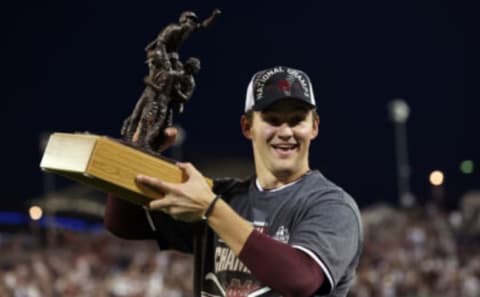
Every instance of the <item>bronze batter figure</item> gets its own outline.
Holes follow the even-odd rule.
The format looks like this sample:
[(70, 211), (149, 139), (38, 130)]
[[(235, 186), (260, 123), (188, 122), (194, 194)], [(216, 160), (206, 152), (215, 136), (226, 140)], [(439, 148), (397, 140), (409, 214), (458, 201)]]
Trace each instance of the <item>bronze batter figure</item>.
[(192, 32), (210, 25), (216, 16), (220, 14), (220, 10), (216, 9), (210, 17), (199, 23), (198, 18), (192, 11), (186, 11), (181, 14), (178, 24), (174, 23), (168, 25), (158, 34), (157, 38), (146, 46), (147, 63), (149, 67), (149, 75), (144, 78), (145, 88), (142, 94), (138, 100), (132, 113), (123, 123), (121, 134), (125, 141), (150, 153), (156, 155), (164, 140), (163, 130), (168, 127), (173, 125), (173, 114), (182, 112), (184, 103), (190, 99), (195, 89), (195, 81), (194, 76), (200, 69), (200, 61), (196, 58), (190, 58), (183, 64), (178, 55), (178, 51), (185, 40)]
[(164, 140), (163, 130), (168, 127), (173, 125), (173, 114), (182, 112), (184, 103), (190, 99), (195, 88), (194, 76), (200, 69), (200, 61), (196, 58), (189, 58), (185, 63), (182, 70), (171, 70), (167, 72), (161, 73), (158, 83), (147, 81), (147, 85), (156, 90), (158, 95), (157, 99), (152, 102), (151, 108), (147, 107), (147, 114), (142, 117), (141, 128), (139, 133), (145, 133), (145, 139), (144, 143), (147, 148), (155, 152), (159, 149)]
[(145, 89), (137, 103), (133, 112), (125, 121), (122, 130), (122, 135), (126, 141), (151, 153), (155, 153), (163, 142), (163, 130), (173, 124), (173, 113), (183, 112), (183, 104), (191, 98), (195, 88), (195, 83), (194, 76), (200, 69), (200, 61), (196, 58), (189, 58), (184, 65), (178, 62), (179, 70), (165, 69), (158, 71), (153, 75), (153, 79), (149, 76), (145, 77), (144, 81), (146, 85)]

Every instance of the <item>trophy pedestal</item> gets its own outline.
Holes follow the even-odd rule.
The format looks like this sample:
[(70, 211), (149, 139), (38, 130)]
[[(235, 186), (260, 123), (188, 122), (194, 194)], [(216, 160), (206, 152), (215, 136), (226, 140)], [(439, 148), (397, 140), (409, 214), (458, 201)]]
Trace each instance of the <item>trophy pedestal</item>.
[[(88, 134), (53, 133), (50, 137), (44, 152), (40, 166), (45, 171), (55, 173), (97, 188), (103, 191), (112, 193), (120, 198), (125, 199), (137, 204), (146, 205), (150, 200), (163, 197), (148, 187), (139, 186), (135, 182), (135, 176), (141, 174), (155, 177), (164, 181), (178, 183), (185, 182), (185, 177), (182, 172), (172, 161), (165, 158), (158, 158), (110, 138), (103, 136)], [(206, 180), (212, 186), (212, 180)]]

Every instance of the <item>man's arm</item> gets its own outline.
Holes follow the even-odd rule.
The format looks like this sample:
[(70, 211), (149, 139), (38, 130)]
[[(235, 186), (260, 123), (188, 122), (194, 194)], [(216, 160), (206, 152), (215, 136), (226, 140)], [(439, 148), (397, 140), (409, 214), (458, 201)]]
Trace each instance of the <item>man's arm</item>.
[[(104, 224), (107, 230), (119, 237), (127, 239), (152, 239), (155, 235), (154, 231), (148, 221), (147, 217), (146, 210), (140, 206), (114, 196), (108, 193), (104, 218)], [(170, 127), (165, 129), (164, 133), (165, 137), (165, 141), (161, 148), (161, 152), (171, 146), (174, 142), (177, 134), (177, 129)]]
[(155, 235), (147, 220), (145, 210), (141, 207), (125, 200), (115, 197), (111, 194), (108, 194), (105, 211), (104, 224), (108, 231), (121, 238), (128, 239), (153, 239)]

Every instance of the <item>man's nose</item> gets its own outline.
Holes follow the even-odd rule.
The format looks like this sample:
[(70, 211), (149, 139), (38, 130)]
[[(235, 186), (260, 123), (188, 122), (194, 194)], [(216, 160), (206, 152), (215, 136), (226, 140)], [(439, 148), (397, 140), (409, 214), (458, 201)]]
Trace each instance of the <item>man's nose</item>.
[(287, 124), (289, 123), (282, 123), (278, 128), (278, 136), (283, 139), (287, 139), (291, 137), (292, 137), (293, 133), (292, 128)]

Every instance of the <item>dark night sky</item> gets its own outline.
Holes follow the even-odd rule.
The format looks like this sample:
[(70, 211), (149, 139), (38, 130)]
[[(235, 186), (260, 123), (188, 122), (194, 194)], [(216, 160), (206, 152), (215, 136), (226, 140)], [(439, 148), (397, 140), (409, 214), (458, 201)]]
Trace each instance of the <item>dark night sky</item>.
[[(181, 11), (192, 8), (203, 19), (217, 6), (224, 12), (213, 27), (190, 36), (180, 53), (182, 58), (196, 56), (201, 59), (203, 68), (199, 74), (196, 91), (184, 114), (178, 120), (188, 132), (184, 155), (213, 154), (247, 157), (251, 152), (249, 144), (240, 134), (239, 119), (243, 109), (245, 89), (252, 74), (259, 69), (281, 64), (306, 70), (313, 81), (321, 118), (320, 136), (312, 147), (311, 164), (353, 194), (362, 206), (381, 200), (392, 200), (395, 196), (395, 169), (393, 128), (388, 118), (386, 104), (393, 98), (404, 97), (412, 109), (408, 129), (413, 191), (423, 200), (429, 197), (427, 178), (430, 170), (439, 169), (446, 171), (447, 199), (453, 204), (463, 192), (473, 187), (480, 188), (479, 91), (479, 48), (477, 44), (480, 12), (475, 1), (378, 1), (238, 1), (234, 3), (195, 1), (58, 1), (28, 1), (6, 2), (6, 9), (2, 9), (2, 42), (0, 60), (2, 67), (2, 119), (3, 135), (1, 161), (4, 169), (1, 173), (3, 193), (1, 209), (22, 208), (25, 200), (42, 193), (42, 174), (38, 166), (40, 161), (39, 138), (42, 132), (62, 131), (66, 132), (85, 131), (117, 137), (123, 119), (129, 114), (143, 87), (141, 81), (146, 72), (143, 49), (165, 25), (176, 20)], [(475, 175), (462, 176), (457, 167), (462, 159), (473, 159), (477, 166)]]

